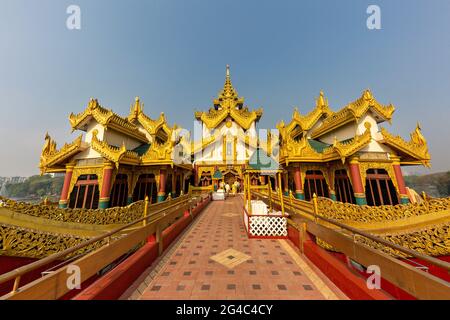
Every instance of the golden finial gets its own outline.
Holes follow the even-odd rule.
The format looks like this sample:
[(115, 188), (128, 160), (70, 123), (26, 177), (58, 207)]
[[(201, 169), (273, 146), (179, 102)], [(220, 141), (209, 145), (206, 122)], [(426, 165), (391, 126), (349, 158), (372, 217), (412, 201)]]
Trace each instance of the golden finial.
[(317, 107), (320, 107), (325, 106), (325, 102), (323, 89), (322, 91), (321, 89), (319, 96), (316, 101), (317, 103)]
[(364, 99), (369, 101), (373, 99), (372, 93), (371, 93), (370, 89), (367, 89), (365, 90), (363, 95)]
[(238, 97), (237, 93), (234, 88), (231, 82), (230, 71), (230, 67), (227, 63), (226, 68), (226, 78), (225, 83), (223, 88), (219, 94), (219, 98), (224, 99), (234, 99)]

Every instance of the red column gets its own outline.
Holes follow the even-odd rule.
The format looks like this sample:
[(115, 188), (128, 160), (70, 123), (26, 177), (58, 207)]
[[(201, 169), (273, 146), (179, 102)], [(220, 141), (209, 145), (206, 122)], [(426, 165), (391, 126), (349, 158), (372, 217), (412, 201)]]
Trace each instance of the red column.
[(101, 209), (105, 209), (109, 207), (110, 196), (112, 177), (113, 172), (114, 164), (108, 162), (104, 164), (103, 173), (103, 180), (102, 187), (100, 191), (99, 208)]
[(359, 167), (359, 163), (357, 161), (351, 160), (349, 166), (350, 172), (350, 176), (352, 183), (353, 190), (356, 200), (357, 204), (362, 205), (367, 204), (367, 203), (361, 178)]
[(409, 199), (408, 194), (406, 188), (406, 186), (401, 169), (400, 163), (393, 162), (393, 167), (400, 195), (400, 202), (404, 204), (409, 203)]
[(59, 203), (59, 207), (62, 208), (67, 208), (68, 206), (68, 202), (70, 182), (72, 178), (74, 166), (74, 164), (68, 164), (70, 165), (66, 165), (66, 170), (63, 187), (61, 193), (61, 195)]
[(159, 189), (157, 200), (157, 202), (161, 202), (165, 200), (165, 193), (166, 175), (166, 170), (162, 169), (160, 169)]
[(295, 193), (295, 198), (299, 199), (304, 200), (304, 196), (303, 187), (301, 181), (301, 174), (300, 167), (298, 166), (296, 167), (294, 167), (294, 175)]

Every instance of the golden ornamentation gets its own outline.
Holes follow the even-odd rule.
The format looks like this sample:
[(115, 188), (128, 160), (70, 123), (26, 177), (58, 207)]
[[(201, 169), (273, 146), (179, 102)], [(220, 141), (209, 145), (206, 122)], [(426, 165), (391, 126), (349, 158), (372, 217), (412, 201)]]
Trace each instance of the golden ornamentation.
[(333, 148), (339, 155), (341, 157), (342, 163), (346, 163), (345, 162), (346, 157), (353, 155), (354, 153), (370, 143), (371, 139), (370, 123), (366, 122), (366, 129), (364, 133), (360, 135), (356, 135), (354, 138), (344, 142), (340, 142), (334, 141)]
[[(10, 225), (0, 224), (0, 255), (33, 258), (40, 259), (55, 253), (60, 252), (85, 242), (91, 238), (79, 237), (71, 235), (50, 233), (46, 232), (41, 232), (37, 230), (26, 229)], [(89, 252), (107, 243), (103, 240), (85, 247), (64, 258), (67, 258)]]
[[(446, 256), (450, 254), (450, 222), (444, 224), (431, 226), (410, 232), (378, 235), (382, 238), (388, 241), (409, 249), (431, 256)], [(357, 237), (357, 242), (363, 243), (371, 247), (392, 255), (398, 257), (407, 258), (408, 256), (402, 252), (382, 245), (364, 237)]]
[(280, 158), (285, 160), (288, 162), (305, 160), (321, 162), (340, 159), (344, 163), (347, 158), (370, 143), (372, 138), (371, 135), (370, 126), (366, 128), (364, 133), (346, 141), (339, 142), (335, 140), (334, 144), (324, 149), (321, 153), (316, 151), (311, 145), (307, 137), (303, 136), (299, 141), (295, 140), (288, 135), (281, 145), (280, 152)]
[(95, 128), (92, 133), (92, 137), (91, 144), (92, 149), (98, 152), (103, 157), (113, 162), (118, 169), (119, 165), (119, 162), (126, 159), (126, 162), (135, 164), (139, 163), (139, 157), (137, 153), (126, 149), (125, 143), (123, 143), (121, 147), (117, 147), (109, 145), (106, 141), (100, 141), (97, 137), (98, 132)]
[(152, 119), (143, 113), (143, 104), (141, 105), (139, 97), (136, 97), (135, 104), (131, 106), (130, 111), (128, 118), (129, 122), (138, 122), (151, 136), (154, 141), (157, 136), (161, 141), (166, 142), (172, 138), (173, 133), (177, 128), (176, 124), (172, 128), (168, 126), (165, 116), (163, 112), (160, 113), (160, 117), (156, 120)]
[(359, 120), (369, 109), (373, 110), (375, 114), (379, 115), (382, 119), (390, 121), (395, 108), (392, 104), (385, 106), (377, 102), (370, 91), (371, 90), (365, 90), (363, 94), (360, 98), (344, 107), (344, 108), (324, 119), (322, 125), (312, 132), (311, 136), (313, 139), (325, 134), (337, 128), (338, 127), (350, 122)]
[[(319, 215), (338, 221), (375, 234), (384, 239), (407, 248), (432, 256), (450, 255), (450, 198), (433, 198), (421, 203), (390, 206), (362, 206), (346, 203), (342, 203), (323, 198), (318, 198), (318, 211)], [(356, 236), (357, 241), (393, 255), (404, 257), (406, 255), (360, 236)], [(316, 242), (325, 248), (334, 250), (326, 243), (320, 241)]]
[(400, 194), (398, 185), (394, 169), (392, 163), (370, 162), (361, 162), (360, 161), (359, 166), (360, 173), (363, 189), (365, 193), (366, 183), (367, 170), (372, 169), (383, 169), (386, 171), (390, 178), (398, 194), (399, 193)]
[(334, 186), (331, 186), (327, 168), (321, 165), (307, 164), (303, 165), (303, 163), (300, 168), (301, 174), (301, 182), (303, 187), (305, 182), (306, 176), (306, 172), (309, 171), (321, 171), (327, 184), (329, 189), (334, 189)]
[(40, 162), (39, 166), (42, 174), (46, 172), (49, 167), (54, 166), (74, 155), (79, 152), (82, 148), (82, 135), (75, 139), (72, 143), (66, 144), (59, 150), (56, 149), (56, 143), (47, 133), (45, 137), (45, 143), (41, 153)]
[(97, 225), (126, 224), (136, 220), (142, 217), (144, 201), (139, 201), (124, 207), (118, 207), (103, 209), (72, 209), (68, 208), (64, 209), (58, 207), (45, 205), (37, 205), (20, 202), (16, 202), (12, 200), (0, 197), (1, 200), (5, 203), (7, 208), (14, 212), (41, 218), (49, 219), (57, 221)]
[(328, 104), (328, 99), (325, 98), (322, 90), (319, 96), (316, 100), (316, 105), (313, 111), (312, 111), (306, 115), (301, 115), (299, 112), (297, 106), (294, 110), (291, 122), (286, 126), (283, 120), (277, 126), (278, 129), (282, 138), (287, 138), (288, 134), (294, 139), (299, 133), (310, 130), (323, 116), (327, 117), (333, 114)]
[(386, 143), (395, 148), (422, 162), (423, 165), (430, 167), (430, 162), (429, 164), (431, 158), (428, 152), (428, 148), (427, 143), (421, 132), (420, 126), (418, 123), (416, 128), (411, 134), (411, 141), (406, 141), (399, 136), (395, 136), (389, 133), (385, 128), (381, 128), (381, 135), (382, 133), (384, 143)]
[(110, 127), (120, 132), (123, 132), (132, 137), (142, 142), (147, 142), (147, 139), (145, 135), (139, 131), (138, 127), (133, 124), (127, 119), (123, 118), (116, 114), (111, 110), (106, 109), (101, 106), (96, 99), (91, 98), (86, 109), (82, 112), (76, 115), (72, 113), (70, 114), (69, 119), (71, 125), (73, 130), (80, 129), (80, 125), (89, 117), (93, 117), (98, 123), (106, 127)]
[(239, 97), (231, 82), (229, 70), (229, 66), (227, 66), (226, 78), (224, 86), (218, 96), (218, 98), (213, 100), (214, 107), (210, 108), (208, 112), (195, 112), (196, 119), (201, 121), (210, 129), (216, 128), (221, 123), (229, 116), (247, 131), (255, 121), (259, 120), (263, 112), (262, 108), (254, 111), (249, 111), (248, 107), (243, 107), (244, 99)]
[(405, 219), (413, 217), (426, 215), (432, 213), (450, 210), (450, 198), (433, 198), (421, 203), (399, 204), (394, 206), (388, 205), (379, 206), (357, 205), (349, 203), (343, 203), (320, 197), (318, 200), (318, 208), (319, 214), (325, 217), (348, 223), (353, 222), (371, 223), (378, 222), (386, 222)]
[(74, 168), (69, 186), (68, 195), (70, 195), (79, 177), (83, 175), (97, 175), (99, 189), (100, 191), (102, 190), (103, 182), (103, 166), (88, 166), (84, 167), (76, 167)]

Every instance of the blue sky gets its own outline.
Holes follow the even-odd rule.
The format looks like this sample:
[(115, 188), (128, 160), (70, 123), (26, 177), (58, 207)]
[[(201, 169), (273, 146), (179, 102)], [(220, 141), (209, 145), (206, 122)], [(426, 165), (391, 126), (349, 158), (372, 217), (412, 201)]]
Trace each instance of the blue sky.
[[(260, 128), (273, 128), (279, 120), (289, 121), (295, 105), (304, 114), (314, 107), (314, 99), (322, 88), (334, 111), (357, 98), (365, 88), (370, 88), (380, 103), (393, 103), (397, 108), (390, 131), (407, 138), (419, 119), (430, 147), (432, 158), (432, 172), (450, 170), (448, 141), (450, 133), (450, 0), (414, 1), (350, 1), (184, 0), (114, 1), (0, 0), (0, 155), (0, 176), (38, 174), (39, 157), (46, 131), (57, 140), (59, 146), (73, 139), (67, 118), (70, 113), (83, 111), (90, 97), (97, 97), (101, 104), (125, 116), (135, 96), (141, 96), (147, 114), (156, 118), (162, 110), (170, 122), (192, 129), (194, 110), (206, 110), (223, 85), (226, 64), (230, 64), (233, 84), (250, 108), (264, 107), (264, 113)], [(66, 25), (66, 9), (71, 3), (81, 7), (81, 30), (67, 30)], [(366, 28), (367, 8), (371, 3), (381, 7), (381, 30), (370, 30)], [(419, 172), (415, 167), (406, 172)]]

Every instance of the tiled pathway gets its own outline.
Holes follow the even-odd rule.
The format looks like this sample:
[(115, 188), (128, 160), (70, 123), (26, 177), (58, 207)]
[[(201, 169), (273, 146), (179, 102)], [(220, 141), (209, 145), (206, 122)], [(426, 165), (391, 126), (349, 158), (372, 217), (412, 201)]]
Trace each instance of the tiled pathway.
[(210, 204), (189, 229), (151, 272), (131, 297), (135, 299), (345, 299), (346, 297), (317, 270), (313, 267), (291, 247), (287, 240), (264, 240), (247, 238), (242, 220), (242, 197), (236, 196), (223, 201), (215, 201)]

